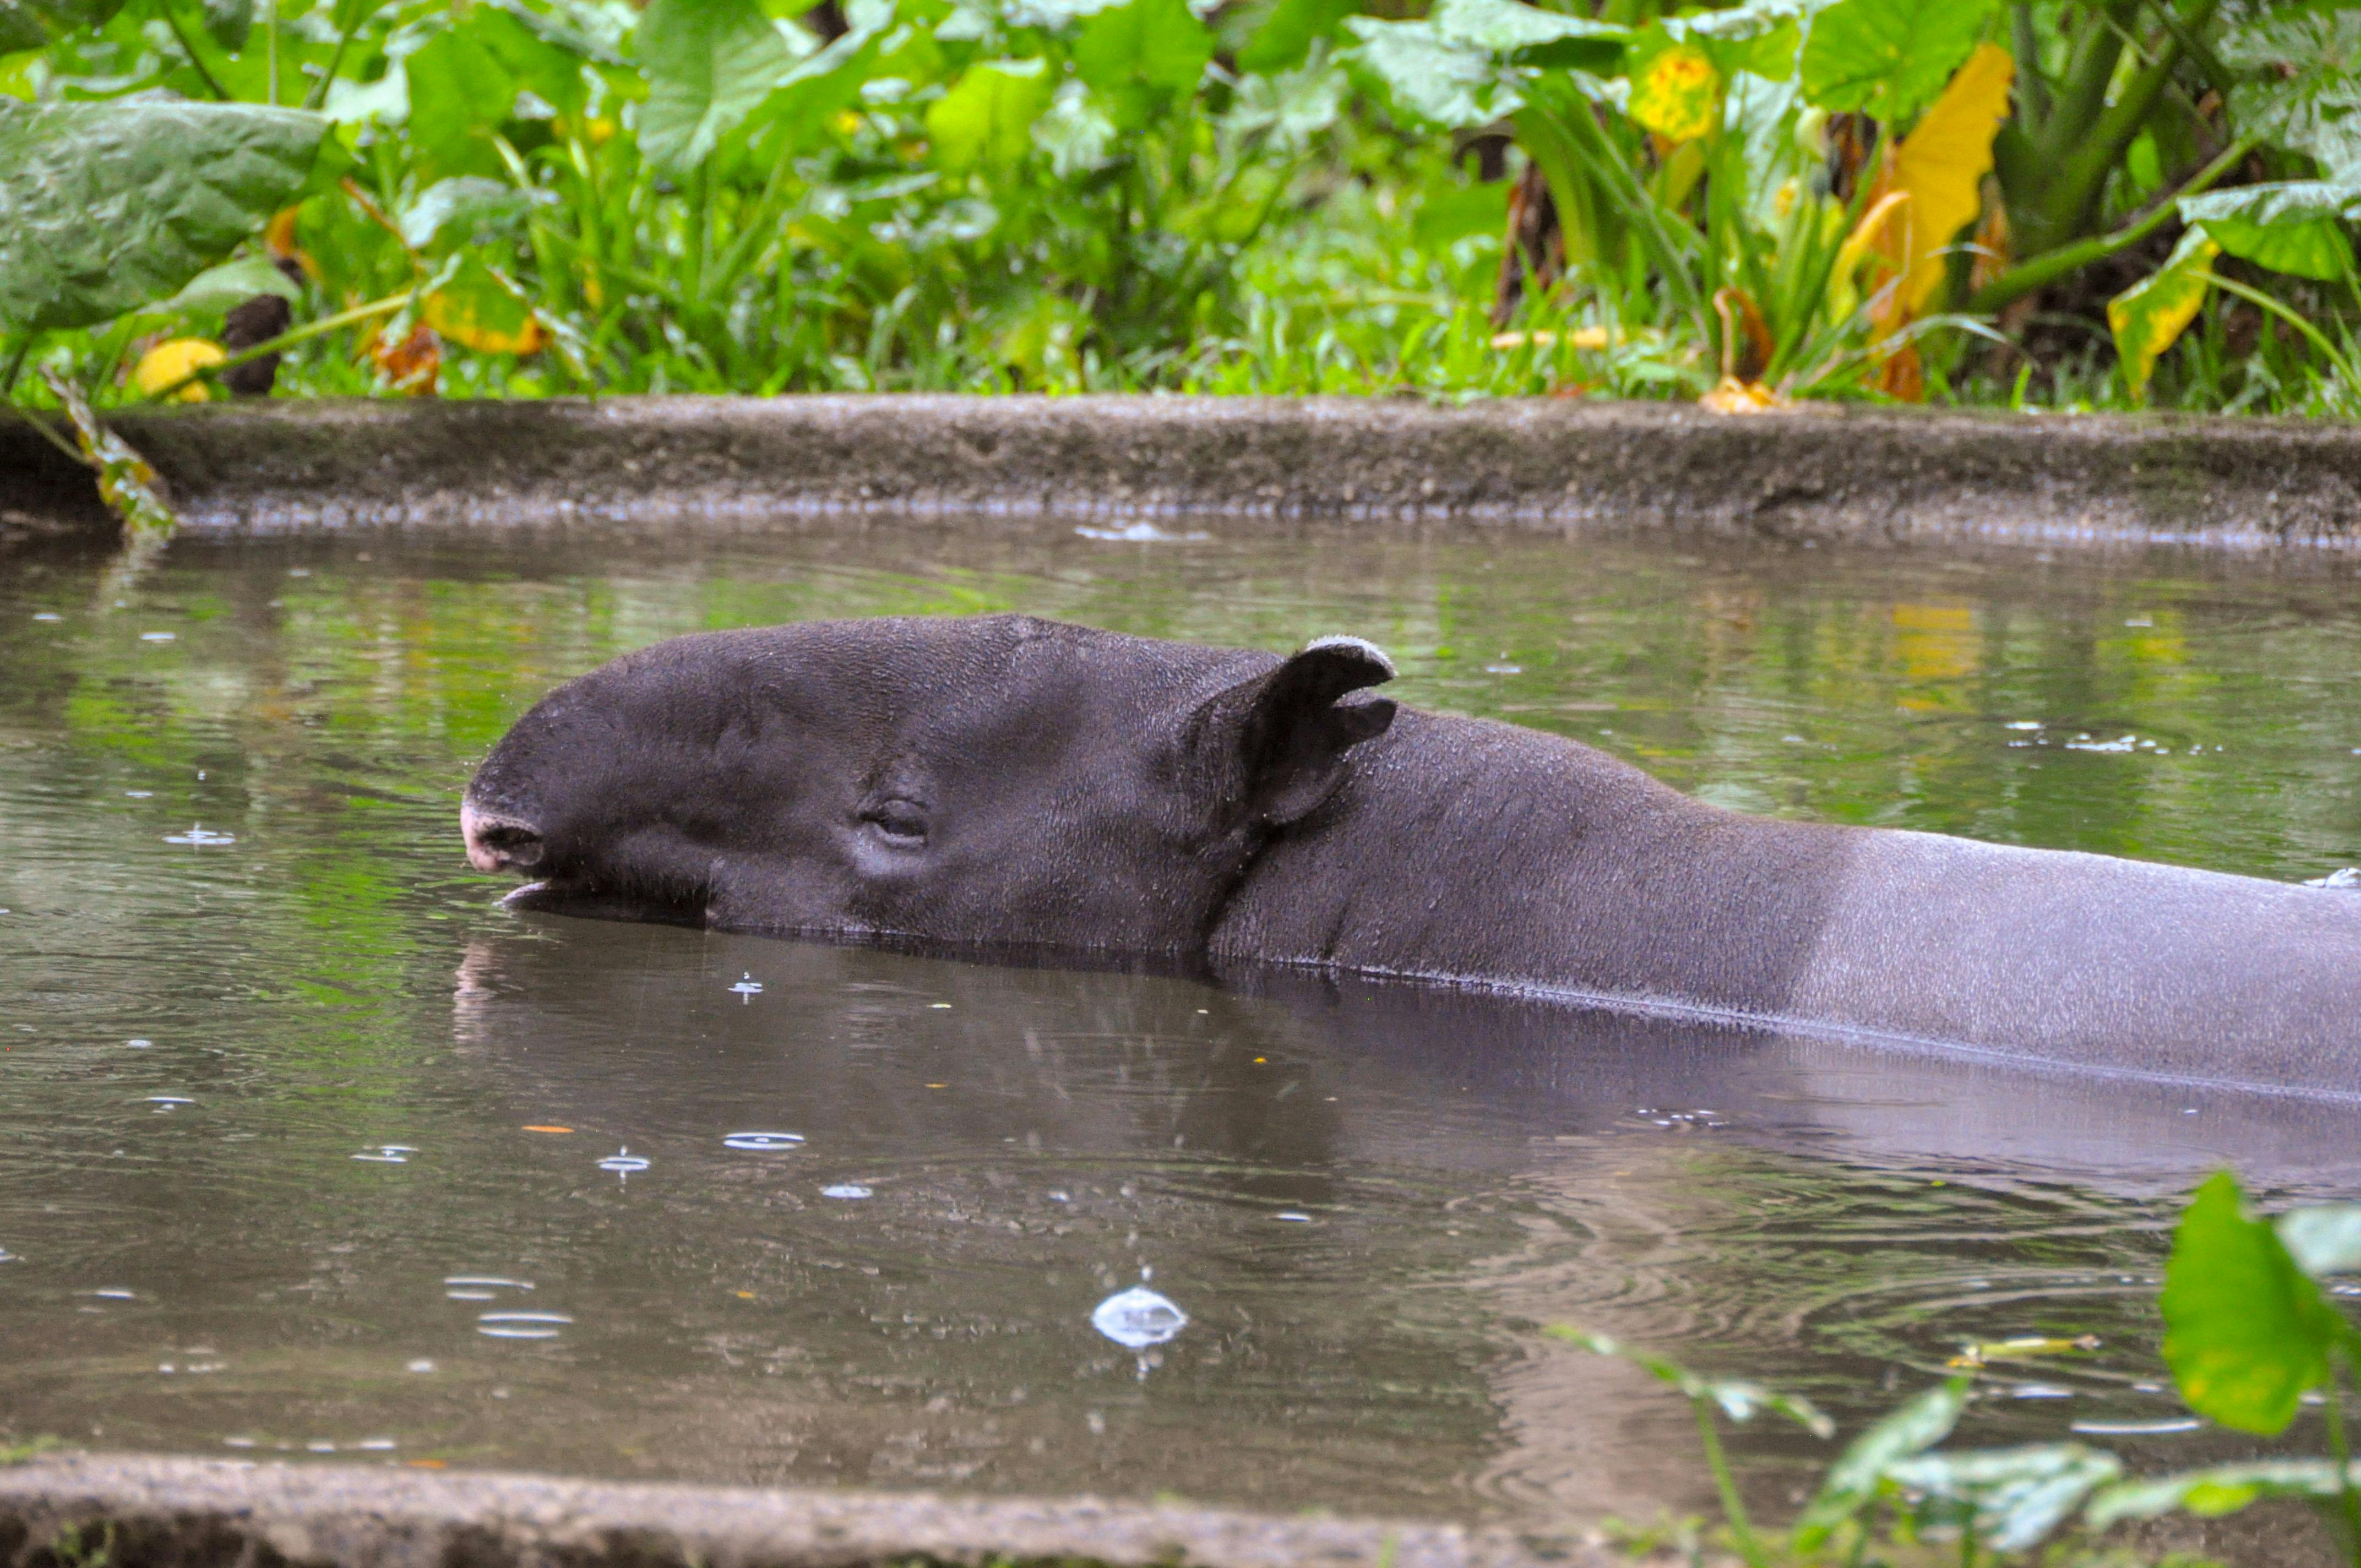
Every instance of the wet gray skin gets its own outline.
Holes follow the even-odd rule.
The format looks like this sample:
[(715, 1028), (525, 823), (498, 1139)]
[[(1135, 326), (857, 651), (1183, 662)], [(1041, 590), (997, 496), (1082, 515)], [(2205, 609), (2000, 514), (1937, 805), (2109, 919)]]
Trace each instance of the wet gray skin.
[[(192, 1452), (535, 1466), (605, 1475), (1154, 1496), (1525, 1521), (1708, 1507), (1684, 1409), (1649, 1382), (1545, 1341), (1540, 1325), (1568, 1321), (1821, 1399), (1850, 1430), (1941, 1371), (1962, 1340), (2096, 1332), (2099, 1352), (2004, 1364), (1962, 1431), (1975, 1443), (2091, 1437), (2150, 1467), (2254, 1450), (2246, 1440), (2183, 1428), (2156, 1358), (2155, 1280), (2180, 1193), (2215, 1164), (2235, 1163), (2274, 1201), (2361, 1192), (2345, 1106), (1894, 1052), (1770, 1029), (1545, 1006), (1209, 959), (1203, 970), (995, 963), (501, 909), (509, 881), (456, 863), (449, 827), (468, 777), (518, 718), (566, 676), (680, 632), (829, 617), (1011, 609), (1214, 646), (1287, 650), (1324, 630), (1363, 630), (1401, 667), (1384, 691), (1412, 709), (1507, 719), (1587, 743), (1711, 802), (1798, 821), (1863, 823), (2163, 861), (2289, 883), (2361, 861), (2361, 735), (2348, 693), (2361, 653), (2349, 569), (1784, 551), (1689, 554), (1609, 542), (1376, 542), (1336, 535), (1125, 545), (1007, 524), (688, 535), (434, 533), (180, 545), (128, 580), (97, 559), (11, 557), (0, 570), (0, 1435)], [(1093, 1330), (1092, 1310), (1143, 1276), (1189, 1322), (1143, 1354)], [(1759, 1504), (1779, 1510), (1820, 1445), (1752, 1426), (1736, 1442)], [(2320, 1447), (2308, 1415), (2283, 1446)]]
[(1324, 636), (1283, 659), (1005, 615), (812, 621), (671, 639), (565, 684), (517, 722), (475, 775), (460, 814), (470, 863), (539, 878), (518, 897), (534, 909), (774, 934), (1313, 967), (1851, 1036), (1919, 1050), (1950, 1048), (2169, 1080), (2361, 1096), (2361, 897), (2139, 861), (1753, 816), (1687, 799), (1598, 749), (1520, 726), (1408, 710), (1366, 691), (1397, 672), (1367, 641)]

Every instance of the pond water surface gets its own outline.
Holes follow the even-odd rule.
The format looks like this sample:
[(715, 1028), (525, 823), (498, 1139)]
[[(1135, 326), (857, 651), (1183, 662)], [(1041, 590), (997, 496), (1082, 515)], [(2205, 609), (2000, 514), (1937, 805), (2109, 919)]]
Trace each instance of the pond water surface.
[[(2156, 1361), (2156, 1278), (2179, 1195), (2224, 1160), (2279, 1197), (2361, 1192), (2356, 1107), (2085, 1081), (1763, 1036), (1297, 976), (1067, 972), (511, 914), (461, 857), (456, 808), (472, 764), (543, 690), (614, 653), (679, 631), (804, 617), (1019, 609), (1133, 631), (1274, 649), (1350, 630), (1394, 652), (1406, 701), (1564, 731), (1726, 806), (2309, 878), (2361, 861), (2361, 617), (2350, 563), (1894, 553), (1227, 530), (1147, 542), (1023, 526), (878, 521), (707, 533), (413, 533), (181, 543), (140, 574), (92, 556), (0, 560), (0, 1439), (679, 1478), (1060, 1491), (1518, 1521), (1702, 1505), (1686, 1411), (1632, 1373), (1542, 1337), (1568, 1321), (1810, 1395), (1851, 1429), (1938, 1374), (1964, 1341), (2096, 1333), (2096, 1352), (2000, 1365), (1962, 1433), (1973, 1442), (2087, 1436), (2158, 1464), (2252, 1449), (2182, 1420)], [(1778, 1503), (1825, 1450), (1799, 1434), (1749, 1430), (1738, 1445), (1757, 1492)], [(1144, 1283), (1188, 1319), (1163, 1342), (1127, 1346), (1093, 1324), (1102, 1300)]]

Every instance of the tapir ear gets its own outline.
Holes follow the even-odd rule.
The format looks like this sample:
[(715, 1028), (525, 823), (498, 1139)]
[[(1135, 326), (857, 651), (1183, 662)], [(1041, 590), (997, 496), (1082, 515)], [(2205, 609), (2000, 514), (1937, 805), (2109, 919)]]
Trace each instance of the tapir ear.
[(1356, 637), (1334, 636), (1316, 639), (1276, 668), (1216, 694), (1199, 709), (1193, 728), (1199, 756), (1230, 784), (1234, 800), (1256, 818), (1274, 826), (1295, 822), (1322, 806), (1344, 780), (1345, 752), (1386, 731), (1395, 716), (1396, 704), (1381, 697), (1342, 703), (1346, 695), (1394, 678), (1396, 668), (1380, 648)]

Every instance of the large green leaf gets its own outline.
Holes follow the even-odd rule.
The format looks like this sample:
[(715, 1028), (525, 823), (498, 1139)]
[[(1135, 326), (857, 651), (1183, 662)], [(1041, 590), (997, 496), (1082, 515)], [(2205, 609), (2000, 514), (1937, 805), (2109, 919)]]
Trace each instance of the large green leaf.
[(2179, 205), (2183, 222), (2201, 226), (2225, 252), (2273, 270), (2329, 281), (2342, 280), (2353, 268), (2354, 255), (2342, 224), (2361, 210), (2361, 188), (2327, 181), (2308, 181), (2252, 185), (2182, 198)]
[(236, 53), (245, 49), (254, 18), (254, 0), (203, 0), (203, 16), (206, 31), (226, 49)]
[(408, 90), (407, 140), (423, 158), (426, 173), (437, 176), (462, 172), (490, 176), (501, 171), (500, 160), (483, 133), (509, 120), (519, 87), (512, 71), (464, 22), (445, 28), (403, 60)]
[(935, 159), (951, 172), (1005, 168), (1020, 160), (1032, 147), (1032, 126), (1049, 105), (1054, 87), (1041, 60), (997, 60), (972, 66), (925, 115)]
[(793, 55), (757, 0), (653, 0), (638, 27), (638, 52), (650, 92), (640, 115), (641, 149), (655, 168), (677, 173), (694, 167), (709, 155), (723, 137), (751, 115), (796, 63)]
[(2179, 1223), (2160, 1303), (2168, 1330), (2162, 1349), (2186, 1402), (2198, 1413), (2235, 1430), (2268, 1435), (2284, 1430), (2296, 1414), (2302, 1393), (2322, 1386), (2330, 1375), (2330, 1349), (2350, 1331), (2298, 1266), (2271, 1224), (2248, 1216), (2235, 1179), (2224, 1170), (2202, 1186)]
[(327, 124), (321, 116), (295, 109), (144, 100), (26, 105), (0, 97), (0, 322), (18, 331), (83, 326), (170, 295), (253, 233), (301, 190)]
[(1085, 23), (1072, 49), (1075, 72), (1091, 86), (1110, 94), (1142, 88), (1167, 94), (1193, 93), (1216, 47), (1213, 33), (1195, 16), (1185, 0), (1128, 0), (1127, 4), (1098, 13)]
[(2223, 61), (2246, 75), (2229, 96), (2233, 119), (2240, 128), (2316, 159), (2329, 178), (2361, 184), (2361, 12), (2344, 8), (2316, 11), (2287, 6), (2227, 29), (2217, 48)]
[(1454, 129), (1485, 125), (1515, 113), (1526, 101), (1521, 87), (1535, 66), (1605, 69), (1620, 57), (1631, 34), (1628, 28), (1543, 10), (1510, 0), (1439, 0), (1425, 20), (1388, 22), (1364, 16), (1350, 17), (1345, 26), (1360, 41), (1348, 59), (1378, 79), (1398, 105), (1415, 117)]
[(1918, 1454), (1949, 1435), (1964, 1409), (1971, 1381), (1965, 1376), (1920, 1393), (1869, 1428), (1846, 1449), (1824, 1476), (1821, 1487), (1796, 1525), (1798, 1545), (1807, 1552), (1825, 1542), (1833, 1530), (1872, 1499), (1892, 1464)]
[(1982, 37), (1994, 0), (1952, 0), (1934, 5), (1916, 0), (1839, 0), (1815, 17), (1799, 61), (1806, 96), (1815, 104), (1839, 111), (1868, 110), (1886, 120), (1904, 119), (1933, 101)]

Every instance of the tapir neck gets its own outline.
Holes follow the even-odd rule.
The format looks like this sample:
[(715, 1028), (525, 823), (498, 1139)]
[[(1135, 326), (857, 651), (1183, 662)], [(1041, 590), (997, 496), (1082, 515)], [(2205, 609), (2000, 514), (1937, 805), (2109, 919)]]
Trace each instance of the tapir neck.
[(1740, 817), (1692, 801), (1600, 751), (1532, 730), (1404, 710), (1386, 736), (1356, 751), (1349, 781), (1320, 814), (1266, 847), (1232, 900), (1210, 943), (1213, 959), (1243, 958), (1537, 987), (1615, 999), (1751, 1014), (1782, 1012), (1809, 952), (1827, 890), (1840, 881), (1847, 838), (1840, 830)]

